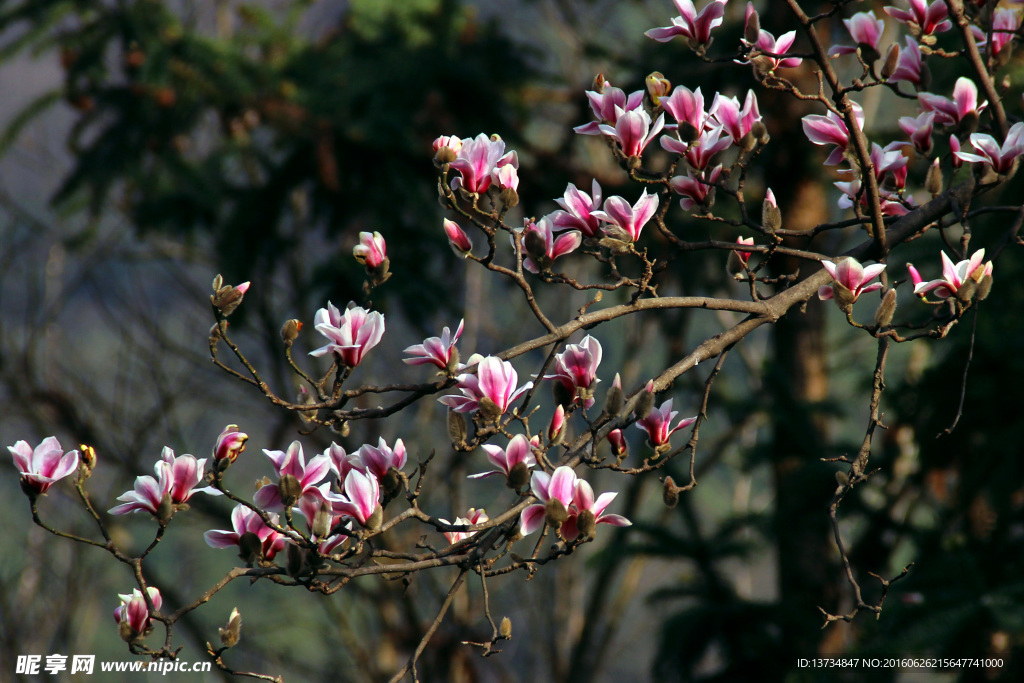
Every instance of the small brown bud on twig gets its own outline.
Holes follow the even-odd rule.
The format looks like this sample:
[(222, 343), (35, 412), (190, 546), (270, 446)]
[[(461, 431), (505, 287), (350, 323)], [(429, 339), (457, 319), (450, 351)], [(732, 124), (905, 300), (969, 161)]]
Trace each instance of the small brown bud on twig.
[(449, 409), (447, 416), (447, 426), (449, 438), (456, 449), (462, 448), (465, 444), (465, 440), (467, 435), (467, 424), (464, 415)]
[(926, 191), (934, 197), (941, 194), (944, 183), (943, 174), (937, 157), (931, 165), (926, 173), (925, 186)]
[(507, 616), (502, 618), (499, 628), (499, 634), (502, 639), (511, 639), (512, 627), (510, 619)]
[(669, 508), (675, 508), (679, 501), (679, 490), (671, 476), (666, 476), (663, 482), (663, 503)]
[(880, 304), (875, 313), (875, 322), (878, 327), (886, 327), (891, 323), (897, 306), (897, 298), (895, 289), (889, 289), (884, 295)]
[(900, 50), (899, 45), (894, 43), (889, 48), (886, 55), (886, 58), (881, 70), (881, 76), (883, 80), (888, 80), (895, 71), (897, 67), (900, 54)]
[(237, 608), (234, 608), (230, 614), (226, 627), (219, 629), (220, 640), (223, 647), (228, 648), (232, 647), (237, 644), (240, 638), (241, 618)]

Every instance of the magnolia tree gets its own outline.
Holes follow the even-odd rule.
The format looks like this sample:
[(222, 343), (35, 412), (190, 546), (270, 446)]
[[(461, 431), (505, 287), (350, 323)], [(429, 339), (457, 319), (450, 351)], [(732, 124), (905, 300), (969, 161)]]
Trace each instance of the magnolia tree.
[[(329, 428), (335, 440), (324, 452), (307, 457), (301, 439), (264, 452), (266, 473), (253, 497), (240, 495), (230, 469), (248, 445), (243, 416), (223, 430), (205, 459), (165, 449), (153, 469), (113, 503), (95, 501), (87, 491), (89, 476), (103, 462), (87, 444), (68, 452), (53, 436), (34, 447), (22, 440), (10, 447), (35, 523), (56, 536), (98, 548), (125, 566), (125, 594), (110, 599), (116, 624), (131, 653), (157, 658), (176, 658), (175, 625), (234, 580), (260, 580), (330, 596), (353, 582), (453, 569), (456, 575), (431, 624), (392, 681), (417, 677), (417, 663), (458, 593), (471, 578), (482, 583), (489, 640), (468, 643), (488, 656), (514, 634), (509, 619), (493, 617), (487, 597), (495, 578), (531, 577), (606, 532), (601, 525), (627, 527), (632, 522), (616, 512), (615, 490), (596, 491), (590, 481), (599, 469), (624, 477), (658, 477), (669, 508), (696, 488), (695, 461), (716, 379), (732, 349), (757, 330), (814, 298), (834, 301), (849, 333), (875, 339), (878, 354), (866, 400), (870, 417), (858, 452), (837, 459), (836, 487), (827, 511), (850, 593), (848, 611), (821, 604), (823, 624), (854, 620), (864, 610), (878, 616), (891, 586), (911, 569), (884, 578), (873, 602), (862, 596), (861, 573), (849, 560), (837, 514), (843, 499), (873, 476), (871, 458), (891, 345), (941, 340), (986, 298), (993, 284), (993, 262), (1008, 244), (1017, 244), (1024, 206), (977, 206), (977, 200), (1012, 176), (1024, 151), (1024, 122), (1015, 122), (996, 74), (1006, 63), (1022, 22), (1019, 8), (938, 0), (885, 8), (887, 19), (867, 10), (848, 17), (840, 44), (828, 46), (825, 28), (848, 3), (812, 15), (796, 0), (787, 0), (794, 29), (777, 37), (761, 28), (757, 11), (747, 4), (742, 40), (714, 57), (711, 49), (727, 3), (674, 0), (679, 16), (645, 34), (656, 42), (685, 41), (695, 60), (734, 62), (752, 71), (761, 87), (813, 104), (821, 111), (802, 118), (808, 154), (824, 146), (843, 218), (805, 230), (789, 230), (771, 189), (752, 197), (747, 184), (774, 126), (760, 115), (757, 91), (740, 98), (671, 84), (661, 72), (650, 73), (643, 89), (620, 89), (599, 74), (586, 96), (594, 117), (574, 132), (599, 137), (634, 188), (623, 196), (606, 196), (597, 180), (582, 189), (569, 183), (556, 211), (518, 223), (511, 220), (521, 202), (518, 155), (497, 134), (441, 135), (432, 148), (443, 227), (456, 257), (511, 283), (543, 333), (504, 349), (459, 349), (463, 323), (422, 341), (410, 340), (403, 360), (423, 373), (416, 384), (361, 384), (360, 365), (387, 333), (384, 314), (372, 310), (371, 294), (390, 279), (388, 250), (415, 248), (365, 231), (352, 254), (366, 271), (365, 301), (321, 307), (310, 326), (290, 319), (281, 328), (284, 358), (301, 385), (298, 395), (268, 382), (230, 335), (227, 319), (243, 302), (248, 286), (213, 281), (210, 356), (218, 368), (301, 420), (303, 434)], [(743, 317), (635, 386), (623, 382), (618, 368), (602, 365), (605, 324), (621, 317), (655, 315), (667, 309), (730, 311)], [(170, 605), (147, 573), (149, 557), (194, 496), (215, 496), (231, 504), (231, 529), (206, 531), (205, 544), (237, 553), (239, 564), (197, 597)], [(658, 275), (692, 251), (720, 261), (744, 294), (734, 299), (657, 289)], [(447, 429), (448, 441), (426, 444), (421, 436), (357, 445), (346, 440), (355, 421), (401, 419), (402, 410), (426, 401)], [(473, 506), (449, 519), (423, 503), (427, 489), (442, 498), (450, 483), (430, 466), (436, 451), (461, 451), (481, 470), (466, 483)], [(47, 514), (46, 491), (67, 478), (99, 534), (87, 537), (66, 532)], [(138, 555), (129, 554), (108, 532), (108, 516), (141, 513), (154, 528), (152, 542)], [(236, 610), (208, 646), (208, 654), (223, 671), (273, 681), (275, 675), (233, 670), (229, 649), (240, 640), (242, 617)], [(929, 232), (938, 232), (944, 244), (929, 263), (888, 268), (901, 246)], [(905, 103), (906, 115), (870, 122), (857, 99), (871, 88), (884, 88)], [(580, 301), (575, 316), (554, 320), (535, 293), (545, 287)], [(672, 384), (686, 373), (700, 373), (704, 393), (696, 404), (677, 405)], [(716, 224), (734, 231), (733, 241), (688, 240), (683, 222)], [(840, 232), (857, 245), (842, 254), (812, 250), (811, 239), (827, 231)], [(986, 213), (1006, 214), (1003, 232), (973, 236), (972, 219)], [(950, 92), (931, 90), (931, 70), (963, 69)], [(325, 342), (303, 361), (292, 356), (294, 341), (312, 333)], [(665, 466), (682, 459), (690, 475), (682, 482), (664, 474)], [(494, 498), (478, 479), (503, 478), (508, 491)], [(790, 76), (797, 69), (813, 72), (818, 86), (808, 90)], [(898, 138), (869, 139), (868, 130), (902, 130)], [(799, 271), (778, 273), (781, 259), (797, 260)], [(419, 536), (419, 541), (397, 549), (392, 540)]]

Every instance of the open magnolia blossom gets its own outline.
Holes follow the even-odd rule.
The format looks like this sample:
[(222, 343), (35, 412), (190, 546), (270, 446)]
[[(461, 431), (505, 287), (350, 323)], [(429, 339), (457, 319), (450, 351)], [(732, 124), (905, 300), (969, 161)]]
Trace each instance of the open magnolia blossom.
[(582, 233), (577, 230), (569, 230), (561, 233), (556, 237), (554, 233), (554, 227), (550, 217), (546, 216), (537, 221), (526, 219), (524, 228), (518, 231), (522, 241), (525, 252), (523, 262), (523, 267), (530, 272), (535, 274), (548, 269), (556, 259), (576, 250), (582, 242)]
[[(439, 521), (445, 524), (456, 525), (474, 525), (489, 521), (489, 518), (484, 509), (469, 508), (465, 516), (457, 517), (454, 522), (450, 522), (446, 519), (439, 517)], [(453, 545), (476, 534), (476, 531), (447, 531), (442, 533), (451, 545)]]
[[(461, 175), (452, 180), (452, 187), (456, 189), (461, 188), (470, 193), (483, 194), (498, 177), (498, 170), (507, 165), (518, 170), (518, 154), (513, 151), (506, 153), (504, 141), (498, 136), (490, 136), (480, 133), (474, 138), (463, 139), (455, 160), (450, 163), (451, 168)], [(510, 181), (512, 177), (506, 176), (506, 182)]]
[(118, 515), (141, 511), (146, 511), (158, 518), (169, 517), (172, 511), (171, 506), (186, 503), (194, 493), (200, 492), (212, 495), (222, 495), (221, 492), (211, 487), (195, 488), (203, 479), (205, 459), (197, 460), (193, 455), (185, 454), (176, 457), (170, 448), (164, 447), (160, 460), (154, 466), (156, 477), (143, 475), (136, 478), (133, 491), (126, 492), (117, 498), (122, 504), (110, 509), (109, 514)]
[(22, 439), (8, 448), (12, 455), (24, 486), (29, 488), (37, 494), (45, 494), (52, 484), (72, 474), (79, 468), (79, 453), (76, 449), (65, 453), (55, 436), (46, 437), (35, 449)]
[(518, 375), (511, 363), (489, 355), (478, 362), (476, 373), (464, 373), (457, 378), (461, 396), (453, 395), (440, 397), (438, 401), (446, 405), (456, 412), (465, 413), (483, 409), (484, 416), (489, 419), (495, 419), (504, 413), (513, 401), (532, 387), (534, 383), (528, 382), (517, 389)]
[[(803, 130), (810, 141), (817, 145), (836, 145), (825, 162), (826, 165), (837, 165), (841, 163), (848, 147), (850, 138), (850, 133), (842, 116), (830, 110), (826, 115), (808, 115), (802, 118)], [(864, 115), (863, 110), (859, 104), (852, 102), (851, 106), (853, 115), (859, 128), (863, 129), (864, 123)]]
[(525, 485), (528, 470), (536, 465), (536, 458), (532, 450), (531, 443), (524, 434), (518, 434), (512, 438), (504, 449), (494, 444), (482, 444), (481, 448), (486, 452), (488, 460), (498, 469), (467, 476), (471, 479), (479, 479), (503, 474), (511, 484), (514, 478), (513, 472), (517, 473), (516, 478), (521, 478), (520, 486)]
[(967, 282), (972, 281), (975, 288), (985, 277), (991, 277), (993, 272), (993, 265), (991, 261), (984, 263), (985, 249), (979, 249), (968, 259), (954, 264), (945, 251), (941, 252), (942, 268), (942, 278), (926, 282), (921, 281), (916, 269), (908, 264), (915, 285), (914, 293), (922, 297), (930, 292), (942, 300), (957, 295)]
[(832, 277), (834, 281), (832, 285), (824, 285), (819, 288), (818, 295), (821, 300), (835, 299), (840, 306), (851, 305), (863, 294), (878, 290), (883, 288), (882, 283), (866, 284), (885, 270), (885, 264), (874, 264), (865, 268), (855, 259), (851, 257), (845, 257), (838, 264), (828, 261), (823, 261), (822, 265)]
[(459, 324), (454, 335), (452, 335), (449, 328), (445, 326), (440, 337), (431, 337), (426, 339), (420, 344), (407, 347), (403, 352), (411, 357), (403, 359), (404, 363), (412, 365), (432, 364), (444, 371), (454, 371), (459, 359), (458, 353), (455, 346), (464, 329), (464, 318)]
[[(745, 35), (742, 42), (748, 47), (755, 48), (759, 59), (759, 69), (765, 73), (771, 73), (778, 69), (798, 67), (804, 59), (797, 57), (777, 57), (773, 55), (784, 55), (791, 49), (796, 37), (796, 31), (792, 30), (782, 34), (776, 39), (774, 35), (760, 28), (759, 22), (756, 42), (752, 43), (748, 42), (747, 37), (752, 19), (756, 19), (757, 15), (752, 2), (748, 2), (745, 12)], [(743, 60), (737, 60), (737, 63), (749, 63)]]
[[(247, 562), (254, 562), (259, 559), (272, 560), (277, 553), (285, 548), (286, 538), (265, 524), (262, 518), (253, 510), (239, 503), (233, 510), (231, 516), (233, 531), (213, 530), (204, 533), (205, 543), (214, 548), (225, 548), (236, 546), (240, 548), (240, 553)], [(269, 513), (268, 518), (274, 525), (278, 524), (278, 517), (276, 513)]]
[(1016, 159), (1024, 153), (1024, 122), (1018, 122), (1012, 125), (1001, 147), (991, 135), (979, 133), (971, 133), (970, 140), (971, 144), (978, 153), (976, 154), (955, 150), (953, 155), (962, 161), (981, 163), (991, 166), (996, 173), (1005, 174), (1010, 172)]
[(843, 46), (837, 45), (830, 48), (829, 55), (853, 54), (859, 49), (869, 48), (876, 53), (875, 57), (877, 58), (878, 45), (884, 30), (884, 21), (876, 17), (873, 11), (855, 13), (851, 18), (842, 20), (857, 46)]
[(565, 230), (578, 230), (585, 238), (592, 238), (600, 234), (600, 226), (599, 219), (592, 214), (600, 209), (602, 198), (602, 190), (597, 179), (593, 179), (591, 194), (586, 193), (576, 188), (575, 184), (569, 184), (562, 199), (555, 200), (562, 208), (549, 215), (551, 221), (555, 228)]
[(379, 481), (383, 481), (390, 469), (402, 470), (407, 463), (407, 453), (405, 445), (401, 438), (397, 439), (393, 449), (388, 445), (383, 437), (379, 437), (377, 447), (366, 444), (359, 448), (354, 455), (356, 460), (363, 466), (359, 469), (372, 473)]
[(366, 352), (376, 346), (380, 341), (385, 330), (384, 316), (378, 312), (370, 312), (358, 306), (352, 306), (343, 313), (329, 302), (327, 308), (319, 309), (314, 318), (315, 329), (330, 340), (328, 344), (308, 354), (317, 357), (332, 353), (340, 364), (347, 367), (355, 367), (361, 362)]
[(380, 507), (380, 488), (377, 478), (371, 473), (354, 469), (349, 471), (345, 478), (343, 485), (344, 492), (342, 496), (330, 496), (334, 512), (354, 518), (361, 525), (365, 527), (369, 526), (374, 514)]
[(932, 111), (936, 113), (935, 121), (936, 125), (957, 125), (969, 117), (975, 117), (985, 108), (986, 104), (978, 105), (978, 93), (976, 84), (971, 80), (965, 77), (961, 77), (955, 82), (952, 99), (926, 92), (922, 92), (917, 95), (919, 103), (924, 111)]
[(306, 464), (301, 444), (297, 441), (293, 441), (286, 451), (264, 449), (264, 453), (271, 460), (279, 483), (266, 484), (257, 490), (253, 501), (262, 509), (281, 509), (308, 495), (319, 496), (315, 487), (328, 476), (331, 470), (331, 459), (323, 454), (315, 456)]
[(581, 401), (584, 407), (588, 409), (594, 405), (594, 385), (600, 381), (595, 375), (602, 358), (602, 348), (600, 342), (588, 334), (580, 343), (567, 345), (565, 351), (555, 355), (555, 374), (545, 375), (542, 379), (557, 380), (565, 392), (565, 401), (558, 401), (563, 404)]
[(650, 194), (644, 189), (641, 196), (632, 207), (627, 200), (618, 196), (613, 196), (606, 199), (603, 210), (592, 212), (593, 216), (607, 224), (602, 227), (603, 232), (611, 237), (625, 241), (634, 242), (639, 239), (642, 230), (657, 210), (659, 203), (659, 194)]
[(608, 124), (614, 127), (621, 115), (626, 112), (635, 110), (641, 106), (644, 94), (642, 90), (634, 91), (627, 96), (622, 89), (612, 86), (610, 82), (604, 81), (600, 89), (584, 92), (596, 120), (574, 128), (574, 133), (586, 135), (598, 135), (605, 134), (601, 127), (602, 124)]
[[(113, 615), (125, 640), (131, 640), (148, 632), (152, 625), (152, 621), (146, 599), (137, 587), (129, 594), (119, 594), (121, 603), (114, 611)], [(149, 586), (146, 590), (155, 610), (159, 611), (162, 606), (162, 595), (156, 587)]]
[(646, 36), (659, 42), (666, 42), (677, 36), (685, 37), (691, 49), (705, 48), (711, 45), (712, 40), (710, 36), (711, 31), (722, 24), (725, 11), (726, 0), (714, 0), (697, 13), (695, 6), (691, 0), (672, 0), (681, 15), (673, 18), (671, 26), (651, 29), (645, 32)]
[(664, 126), (664, 114), (659, 114), (658, 118), (652, 122), (651, 116), (643, 109), (638, 108), (630, 110), (620, 110), (616, 112), (616, 121), (614, 125), (606, 124), (600, 124), (599, 131), (618, 142), (623, 153), (626, 157), (640, 156), (653, 139), (660, 133)]
[(950, 30), (953, 23), (947, 19), (948, 13), (947, 6), (943, 0), (935, 0), (929, 4), (926, 0), (909, 0), (909, 11), (892, 6), (883, 7), (884, 11), (896, 20), (907, 25), (916, 36), (930, 36)]
[(541, 502), (529, 506), (523, 510), (520, 520), (520, 533), (526, 536), (541, 528), (545, 521), (557, 527), (558, 534), (565, 542), (573, 542), (581, 536), (592, 538), (597, 523), (605, 523), (617, 526), (629, 526), (632, 522), (619, 515), (605, 515), (604, 511), (618, 494), (614, 492), (608, 492), (595, 499), (593, 490), (589, 483), (582, 479), (568, 466), (559, 466), (551, 474), (541, 471), (534, 472), (531, 481), (532, 492)]
[(673, 433), (691, 425), (697, 420), (697, 416), (682, 419), (672, 427), (671, 421), (678, 415), (678, 411), (672, 411), (673, 399), (670, 398), (659, 407), (652, 408), (649, 415), (636, 421), (635, 426), (647, 433), (649, 443), (656, 453), (660, 453), (670, 448), (670, 438)]

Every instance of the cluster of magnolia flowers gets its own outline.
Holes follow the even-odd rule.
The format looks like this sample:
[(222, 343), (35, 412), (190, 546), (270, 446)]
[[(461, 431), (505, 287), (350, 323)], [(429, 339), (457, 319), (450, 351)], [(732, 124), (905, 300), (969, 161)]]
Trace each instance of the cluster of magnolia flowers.
[[(954, 264), (945, 252), (941, 252), (942, 268), (942, 277), (926, 282), (914, 265), (908, 263), (907, 267), (915, 294), (925, 302), (929, 293), (941, 300), (954, 298), (965, 304), (975, 299), (982, 300), (988, 296), (992, 283), (993, 265), (992, 261), (984, 262), (985, 249), (979, 249), (969, 258)], [(832, 299), (847, 312), (855, 301), (863, 294), (883, 289), (883, 284), (879, 282), (868, 284), (885, 270), (885, 264), (878, 263), (865, 267), (852, 257), (845, 257), (837, 263), (823, 260), (822, 265), (833, 279), (832, 284), (819, 287), (818, 296), (824, 300)], [(891, 298), (891, 303), (880, 308), (880, 316), (883, 309), (888, 309), (883, 317), (890, 319), (895, 306), (895, 299)], [(888, 320), (880, 320), (879, 324), (888, 324)]]

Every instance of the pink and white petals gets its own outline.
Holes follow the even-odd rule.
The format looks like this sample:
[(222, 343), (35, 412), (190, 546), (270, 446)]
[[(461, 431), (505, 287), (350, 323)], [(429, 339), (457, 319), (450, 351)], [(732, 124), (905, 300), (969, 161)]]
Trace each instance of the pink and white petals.
[[(136, 478), (133, 491), (126, 492), (117, 498), (122, 504), (110, 509), (109, 513), (115, 515), (127, 514), (132, 512), (147, 511), (155, 517), (161, 517), (161, 507), (164, 503), (165, 496), (169, 504), (171, 482), (168, 470), (170, 466), (160, 460), (156, 465), (157, 477), (143, 475)], [(169, 507), (165, 513), (169, 516), (171, 511)]]
[(636, 422), (635, 426), (647, 433), (649, 443), (658, 455), (670, 449), (670, 438), (673, 433), (691, 425), (697, 420), (697, 416), (682, 419), (672, 427), (671, 422), (678, 415), (678, 411), (672, 411), (673, 399), (669, 399), (659, 407), (653, 408), (649, 414)]
[(598, 182), (595, 178), (592, 182), (592, 192), (588, 194), (576, 188), (575, 184), (569, 184), (562, 199), (555, 200), (562, 208), (549, 216), (556, 229), (572, 229), (579, 230), (584, 237), (591, 238), (597, 236), (600, 232), (600, 226), (599, 219), (592, 214), (601, 208), (602, 190)]
[(380, 341), (385, 330), (384, 316), (378, 312), (370, 312), (358, 306), (353, 306), (342, 312), (328, 301), (328, 307), (318, 310), (314, 319), (315, 329), (330, 340), (328, 344), (308, 354), (317, 357), (332, 353), (341, 365), (348, 367), (354, 367), (359, 365), (366, 352), (375, 347)]
[(239, 454), (245, 450), (246, 443), (248, 439), (248, 435), (239, 431), (238, 426), (233, 424), (226, 426), (217, 439), (214, 448), (213, 457), (217, 466), (222, 469), (236, 460)]
[(660, 133), (664, 126), (664, 114), (660, 114), (653, 124), (650, 116), (644, 109), (636, 109), (628, 111), (618, 111), (615, 125), (602, 124), (598, 127), (602, 133), (617, 141), (623, 154), (628, 157), (639, 157), (654, 138)]
[(377, 268), (387, 259), (386, 244), (382, 235), (378, 232), (359, 232), (360, 244), (353, 248), (353, 255), (356, 260), (363, 264), (369, 269)]
[(22, 439), (7, 448), (13, 456), (14, 463), (20, 474), (23, 487), (37, 495), (45, 494), (52, 484), (74, 473), (79, 465), (79, 451), (73, 450), (65, 453), (56, 437), (46, 437), (35, 449)]
[[(445, 524), (470, 526), (480, 524), (490, 520), (484, 509), (470, 508), (467, 512), (465, 517), (459, 516), (453, 523), (440, 517), (438, 521)], [(448, 531), (443, 533), (451, 546), (473, 536), (478, 532), (475, 531)]]
[(926, 0), (909, 0), (909, 11), (892, 6), (884, 7), (884, 11), (899, 22), (906, 24), (915, 35), (924, 36), (929, 36), (947, 31), (952, 28), (952, 23), (947, 19), (948, 13), (947, 6), (943, 0), (935, 0), (929, 4)]
[(472, 242), (462, 228), (456, 223), (448, 219), (443, 219), (443, 226), (451, 247), (455, 254), (462, 258), (466, 258), (472, 253)]
[(698, 14), (692, 0), (673, 0), (680, 16), (674, 17), (670, 26), (651, 29), (645, 32), (646, 36), (659, 42), (667, 42), (677, 36), (685, 37), (689, 46), (700, 54), (711, 44), (712, 40), (710, 36), (711, 31), (723, 23), (726, 0), (715, 0), (707, 5)]
[(513, 152), (505, 153), (505, 143), (499, 136), (488, 137), (481, 132), (477, 137), (464, 139), (455, 160), (450, 163), (451, 168), (459, 172), (460, 177), (452, 180), (452, 188), (461, 188), (470, 193), (482, 194), (491, 186), (494, 172), (499, 168), (506, 165), (518, 166), (518, 156)]
[(588, 334), (580, 343), (567, 345), (566, 350), (555, 356), (556, 372), (551, 375), (545, 375), (543, 379), (558, 380), (567, 393), (567, 398), (574, 402), (581, 401), (588, 410), (595, 402), (593, 389), (597, 382), (596, 372), (602, 358), (602, 348), (599, 341)]
[[(277, 553), (285, 547), (285, 537), (265, 524), (262, 518), (253, 510), (242, 505), (236, 505), (231, 516), (233, 531), (213, 530), (204, 533), (204, 538), (207, 544), (214, 548), (225, 548), (237, 546), (245, 552), (249, 548), (242, 548), (243, 538), (248, 533), (255, 535), (260, 544), (259, 551), (260, 557), (251, 558), (251, 560), (261, 559), (272, 560)], [(271, 513), (267, 516), (273, 524), (278, 524), (278, 515)]]
[(826, 300), (835, 298), (841, 307), (851, 305), (863, 294), (878, 290), (883, 288), (882, 283), (866, 284), (885, 270), (885, 264), (874, 264), (865, 268), (855, 258), (847, 257), (837, 264), (829, 261), (823, 261), (822, 265), (835, 281), (832, 286), (824, 285), (818, 289), (819, 299)]
[(454, 335), (452, 335), (449, 328), (445, 326), (440, 337), (431, 337), (426, 339), (420, 344), (408, 347), (402, 352), (412, 357), (403, 359), (406, 364), (415, 365), (431, 364), (443, 371), (454, 371), (458, 360), (458, 353), (455, 347), (464, 329), (464, 318), (459, 324)]
[[(141, 591), (136, 588), (129, 594), (118, 594), (122, 604), (115, 609), (113, 616), (118, 625), (122, 637), (125, 641), (129, 642), (147, 634), (152, 626), (152, 620), (147, 602)], [(162, 596), (157, 588), (150, 586), (146, 590), (155, 610), (159, 612), (162, 607)]]
[(548, 215), (535, 222), (527, 220), (524, 229), (520, 232), (526, 254), (523, 261), (523, 267), (530, 272), (535, 274), (548, 269), (556, 259), (576, 250), (582, 244), (582, 233), (577, 230), (570, 230), (562, 233), (555, 237), (553, 223)]
[(625, 241), (634, 242), (638, 240), (641, 232), (647, 223), (653, 216), (659, 206), (659, 197), (656, 193), (648, 195), (645, 188), (641, 196), (635, 204), (631, 206), (624, 198), (617, 196), (610, 197), (605, 201), (604, 210), (593, 213), (598, 219), (606, 223), (602, 230), (611, 237)]
[(525, 435), (519, 434), (512, 438), (505, 449), (493, 444), (485, 444), (481, 446), (487, 454), (487, 459), (498, 469), (468, 476), (472, 479), (479, 479), (503, 474), (507, 478), (511, 476), (514, 468), (521, 464), (523, 469), (529, 469), (534, 467), (537, 461), (530, 444)]
[(352, 517), (361, 525), (365, 527), (372, 526), (370, 523), (379, 507), (380, 495), (380, 489), (377, 479), (371, 474), (362, 472), (358, 470), (351, 470), (344, 482), (344, 498), (332, 498), (334, 512)]
[(959, 77), (955, 84), (952, 99), (930, 93), (924, 92), (917, 95), (919, 103), (924, 111), (934, 111), (936, 115), (935, 121), (936, 125), (958, 125), (968, 117), (976, 117), (987, 105), (978, 105), (978, 93), (976, 84), (971, 80), (965, 77)]
[(635, 91), (627, 96), (622, 89), (612, 86), (610, 82), (605, 81), (602, 91), (585, 91), (593, 114), (596, 120), (584, 125), (575, 127), (574, 131), (578, 134), (591, 135), (599, 135), (604, 134), (600, 127), (602, 123), (614, 126), (622, 113), (634, 110), (642, 106), (644, 91)]
[(511, 363), (490, 355), (478, 362), (476, 374), (466, 373), (458, 377), (458, 387), (462, 393), (462, 396), (452, 395), (441, 397), (438, 400), (456, 412), (464, 413), (479, 410), (483, 402), (485, 409), (485, 417), (494, 421), (504, 413), (513, 401), (532, 387), (534, 383), (528, 382), (517, 389), (518, 375)]
[[(293, 441), (286, 451), (263, 450), (272, 462), (279, 480), (286, 476), (293, 477), (298, 486), (298, 490), (294, 492), (296, 499), (303, 497), (328, 476), (332, 466), (331, 458), (323, 454), (312, 457), (308, 464), (305, 461), (301, 445), (298, 441)], [(256, 505), (265, 509), (281, 509), (285, 504), (279, 484), (268, 484), (259, 489), (253, 498)]]
[(856, 52), (858, 48), (869, 48), (877, 53), (878, 44), (884, 31), (884, 21), (876, 17), (873, 11), (857, 13), (850, 18), (843, 21), (857, 47), (841, 46), (837, 45), (830, 48), (829, 55), (851, 54)]
[(165, 447), (162, 451), (161, 460), (170, 466), (171, 487), (169, 491), (173, 504), (184, 504), (196, 493), (203, 493), (216, 496), (223, 495), (220, 491), (212, 487), (194, 488), (203, 481), (206, 459), (198, 459), (188, 453), (176, 457), (172, 449)]
[(926, 282), (915, 281), (914, 294), (923, 297), (930, 292), (940, 299), (945, 299), (957, 295), (969, 280), (973, 280), (973, 286), (979, 284), (984, 278), (992, 276), (993, 270), (992, 262), (983, 263), (985, 252), (983, 248), (973, 254), (970, 259), (964, 260), (954, 264), (945, 252), (941, 252), (943, 271), (942, 278)]
[(954, 155), (958, 160), (989, 165), (996, 173), (1007, 174), (1012, 170), (1016, 159), (1024, 153), (1024, 122), (1019, 122), (1012, 125), (1001, 147), (991, 135), (979, 133), (973, 133), (970, 137), (971, 144), (978, 154), (955, 150)]

